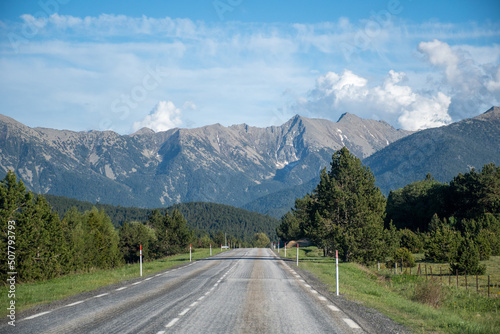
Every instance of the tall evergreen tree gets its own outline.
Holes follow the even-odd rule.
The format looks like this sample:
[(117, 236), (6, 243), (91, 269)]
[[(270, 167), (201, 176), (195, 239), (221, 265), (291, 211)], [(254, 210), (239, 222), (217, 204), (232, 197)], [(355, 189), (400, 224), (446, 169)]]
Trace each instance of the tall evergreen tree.
[(467, 273), (472, 275), (476, 274), (481, 275), (486, 272), (486, 265), (480, 265), (480, 256), (477, 247), (469, 234), (465, 234), (465, 238), (463, 238), (457, 251), (451, 259), (450, 257), (450, 267), (453, 273), (458, 270), (459, 274)]
[(375, 186), (375, 179), (369, 168), (362, 165), (361, 160), (351, 154), (347, 148), (343, 148), (333, 154), (330, 173), (322, 170), (320, 182), (311, 196), (311, 203), (308, 208), (309, 229), (307, 235), (312, 235), (317, 239), (321, 239), (329, 248), (340, 250), (341, 257), (346, 261), (354, 261), (368, 264), (382, 258), (384, 254), (384, 244), (383, 223), (386, 201), (379, 188)]

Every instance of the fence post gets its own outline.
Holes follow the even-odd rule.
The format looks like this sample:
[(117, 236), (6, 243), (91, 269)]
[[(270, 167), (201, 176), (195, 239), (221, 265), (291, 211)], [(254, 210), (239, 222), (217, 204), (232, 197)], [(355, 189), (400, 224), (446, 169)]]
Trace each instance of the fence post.
[(142, 278), (142, 271), (143, 273), (142, 266), (142, 245), (140, 245), (140, 275)]
[(299, 263), (299, 244), (297, 241), (297, 255), (296, 264), (298, 267)]
[(490, 296), (490, 275), (488, 275), (488, 299)]
[(336, 295), (339, 295), (339, 277), (338, 260), (338, 250), (336, 250)]

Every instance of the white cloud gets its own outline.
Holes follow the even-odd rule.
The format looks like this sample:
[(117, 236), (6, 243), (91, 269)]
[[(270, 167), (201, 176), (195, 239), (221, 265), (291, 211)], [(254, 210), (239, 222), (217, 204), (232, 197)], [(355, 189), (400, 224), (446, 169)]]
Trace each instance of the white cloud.
[[(430, 64), (436, 67), (440, 72), (441, 78), (429, 84), (435, 87), (440, 86), (451, 98), (450, 109), (449, 114), (456, 120), (468, 117), (472, 117), (494, 105), (498, 105), (500, 101), (500, 78), (498, 61), (500, 57), (500, 53), (497, 46), (487, 50), (483, 47), (481, 51), (490, 53), (489, 57), (474, 57), (475, 52), (474, 47), (451, 46), (444, 42), (438, 40), (434, 40), (430, 42), (421, 42), (417, 49), (426, 57)], [(482, 59), (487, 62), (479, 62)]]
[(311, 91), (308, 99), (298, 99), (294, 108), (314, 114), (334, 118), (347, 111), (366, 118), (375, 117), (386, 120), (391, 119), (401, 127), (405, 129), (413, 130), (441, 126), (451, 122), (451, 118), (448, 114), (448, 107), (450, 103), (450, 98), (441, 92), (433, 96), (424, 96), (413, 91), (411, 87), (399, 84), (406, 79), (406, 73), (390, 71), (387, 77), (381, 85), (370, 86), (368, 80), (353, 73), (346, 69), (342, 74), (330, 72), (320, 76), (317, 80), (315, 89)]
[(450, 81), (456, 80), (461, 74), (458, 67), (460, 60), (459, 58), (447, 43), (442, 42), (438, 40), (434, 40), (430, 42), (421, 42), (418, 47), (419, 51), (427, 55), (431, 64), (437, 66), (443, 67), (445, 70), (447, 80)]
[[(166, 131), (173, 128), (178, 127), (183, 123), (181, 119), (182, 114), (182, 110), (176, 107), (173, 102), (169, 101), (160, 101), (152, 111), (142, 121), (133, 123), (134, 132), (144, 127), (149, 128), (156, 132), (162, 131)], [(182, 108), (189, 109), (195, 109), (196, 107), (192, 102), (186, 102)]]

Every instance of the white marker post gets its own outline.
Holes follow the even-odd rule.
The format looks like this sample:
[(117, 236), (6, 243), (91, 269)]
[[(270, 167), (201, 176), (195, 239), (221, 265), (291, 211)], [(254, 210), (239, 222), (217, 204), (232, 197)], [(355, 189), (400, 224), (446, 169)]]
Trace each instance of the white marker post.
[(297, 242), (297, 259), (296, 264), (298, 267), (299, 263), (299, 245)]
[(142, 278), (142, 245), (140, 245), (140, 275)]
[(336, 295), (339, 295), (339, 277), (338, 260), (338, 250), (336, 250)]
[(190, 245), (190, 263), (192, 259), (191, 248), (191, 243)]
[(212, 256), (212, 251), (211, 242), (210, 245), (210, 256)]

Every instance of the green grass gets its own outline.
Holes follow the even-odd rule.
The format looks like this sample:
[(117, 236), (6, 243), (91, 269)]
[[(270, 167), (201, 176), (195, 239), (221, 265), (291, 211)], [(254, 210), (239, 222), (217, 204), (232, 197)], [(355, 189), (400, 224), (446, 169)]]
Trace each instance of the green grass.
[[(457, 288), (453, 285), (441, 284), (439, 277), (432, 278), (418, 277), (414, 275), (395, 275), (388, 270), (379, 272), (374, 268), (369, 268), (353, 263), (339, 263), (339, 270), (340, 282), (339, 291), (346, 299), (354, 300), (377, 310), (409, 328), (416, 333), (500, 333), (500, 298), (488, 298), (483, 294), (476, 293), (474, 289)], [(330, 286), (331, 292), (335, 293), (335, 259), (312, 255), (319, 255), (316, 247), (307, 247), (300, 249), (299, 267), (309, 271), (314, 274), (322, 281)], [(488, 273), (497, 273), (500, 267), (500, 257), (496, 256), (485, 262)], [(287, 250), (287, 258), (296, 259), (296, 249)], [(426, 303), (431, 303), (439, 306), (433, 307)], [(284, 252), (280, 249), (280, 255), (284, 256)]]
[[(127, 265), (114, 269), (104, 270), (96, 270), (92, 272), (69, 275), (49, 280), (31, 283), (16, 283), (15, 299), (16, 313), (31, 308), (36, 305), (45, 304), (72, 296), (82, 292), (91, 291), (112, 284), (140, 277), (140, 267), (138, 262), (137, 264)], [(189, 261), (189, 253), (169, 257), (159, 260), (143, 263), (143, 278)], [(0, 316), (7, 316), (7, 307), (11, 299), (7, 298), (8, 292), (8, 286), (2, 285), (0, 289)], [(211, 255), (209, 249), (195, 249), (192, 253), (192, 260), (202, 259)], [(214, 248), (211, 253), (215, 255), (221, 252), (219, 248)]]

